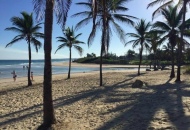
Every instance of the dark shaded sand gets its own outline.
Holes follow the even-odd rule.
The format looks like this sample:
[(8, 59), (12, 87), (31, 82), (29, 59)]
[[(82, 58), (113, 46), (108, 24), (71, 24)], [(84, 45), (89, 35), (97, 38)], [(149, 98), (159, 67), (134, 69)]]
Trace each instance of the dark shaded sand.
[[(145, 72), (140, 76), (136, 76), (137, 72), (107, 72), (103, 74), (104, 80), (104, 86), (99, 88), (99, 73), (87, 73), (75, 75), (71, 75), (72, 79), (66, 80), (61, 76), (54, 77), (53, 86), (53, 95), (55, 112), (57, 123), (54, 127), (57, 130), (108, 130), (112, 129), (119, 130), (190, 130), (190, 81), (189, 75), (182, 75), (183, 82), (181, 84), (175, 83), (175, 79), (169, 79), (170, 70), (163, 70), (165, 71)], [(42, 122), (42, 84), (41, 84), (43, 77), (40, 81), (36, 81), (32, 87), (25, 87), (25, 81), (11, 82), (3, 82), (0, 86), (4, 89), (0, 89), (0, 129), (12, 130), (16, 129), (21, 130), (35, 130)], [(136, 88), (131, 88), (131, 84), (137, 79), (143, 80), (145, 84), (142, 89)]]

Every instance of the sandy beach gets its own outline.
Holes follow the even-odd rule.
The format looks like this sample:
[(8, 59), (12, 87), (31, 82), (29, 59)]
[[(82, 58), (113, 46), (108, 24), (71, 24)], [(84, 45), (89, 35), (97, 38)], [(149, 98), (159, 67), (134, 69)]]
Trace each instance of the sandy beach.
[[(158, 71), (142, 71), (142, 76), (137, 76), (137, 71), (131, 70), (122, 70), (116, 71), (104, 71), (103, 76), (103, 86), (99, 87), (99, 72), (77, 73), (71, 75), (71, 79), (67, 80), (67, 74), (53, 75), (53, 96), (55, 112), (57, 123), (53, 128), (57, 130), (111, 130), (162, 130), (190, 130), (190, 84), (189, 75), (181, 74), (182, 83), (175, 83), (175, 78), (169, 80), (170, 70)], [(0, 79), (0, 129), (5, 130), (35, 130), (42, 122), (43, 113), (42, 112), (43, 76), (34, 76), (33, 87), (27, 87), (27, 77), (17, 78), (17, 82), (13, 82), (13, 79)], [(143, 88), (131, 88), (132, 83), (137, 79), (142, 80), (144, 84)], [(78, 64), (72, 64), (73, 66)]]
[[(131, 68), (138, 67), (138, 65), (122, 65), (108, 64), (103, 64), (102, 66), (103, 68), (114, 67), (121, 68), (119, 67), (123, 68), (121, 67), (127, 68)], [(99, 67), (99, 64), (95, 64), (85, 63), (80, 63), (72, 62), (72, 66), (74, 67), (78, 66), (76, 67)], [(53, 66), (68, 66), (69, 64), (69, 62), (62, 62), (64, 63), (58, 62), (52, 63)], [(141, 64), (141, 68), (145, 68), (148, 66), (142, 65)]]

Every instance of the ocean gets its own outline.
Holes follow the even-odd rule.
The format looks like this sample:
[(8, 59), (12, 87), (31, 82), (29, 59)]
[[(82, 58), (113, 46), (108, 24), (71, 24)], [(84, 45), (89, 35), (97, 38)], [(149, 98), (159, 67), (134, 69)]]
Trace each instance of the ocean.
[[(12, 78), (12, 74), (10, 74), (14, 71), (16, 71), (17, 77), (26, 77), (28, 72), (26, 67), (24, 68), (23, 66), (28, 66), (28, 60), (0, 60), (0, 79), (7, 78)], [(43, 75), (44, 67), (44, 60), (32, 60), (31, 67), (31, 72), (33, 72), (33, 75)], [(99, 70), (99, 68), (95, 68), (79, 67), (71, 67), (71, 73), (84, 72), (84, 71), (86, 72)], [(61, 74), (68, 73), (68, 67), (58, 66), (52, 66), (52, 74)], [(52, 59), (52, 63), (55, 62), (69, 62), (69, 59), (67, 58), (65, 59)]]
[[(14, 76), (11, 74), (14, 70), (16, 73), (17, 77), (27, 77), (28, 70), (27, 70), (26, 66), (28, 66), (28, 60), (0, 60), (0, 79), (11, 78)], [(35, 78), (35, 75), (43, 75), (44, 67), (44, 60), (32, 60), (31, 67), (31, 73), (32, 71)], [(85, 72), (98, 71), (99, 71), (99, 67), (71, 67), (71, 73)], [(52, 66), (52, 74), (67, 74), (68, 72), (68, 65), (67, 67), (59, 66)], [(137, 68), (103, 68), (103, 70), (120, 70), (133, 69), (137, 70)], [(69, 62), (69, 58), (64, 58), (66, 59), (52, 59), (52, 63), (55, 62)], [(25, 68), (22, 67), (25, 66)], [(73, 58), (72, 60), (74, 60)]]

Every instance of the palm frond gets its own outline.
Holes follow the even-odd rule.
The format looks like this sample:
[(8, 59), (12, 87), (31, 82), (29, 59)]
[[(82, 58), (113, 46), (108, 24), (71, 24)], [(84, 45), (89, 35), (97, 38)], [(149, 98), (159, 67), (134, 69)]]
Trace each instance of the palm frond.
[(62, 27), (63, 29), (64, 27), (67, 19), (67, 15), (71, 5), (72, 1), (73, 0), (55, 0), (54, 10), (56, 15), (58, 25), (60, 22)]
[(34, 7), (34, 11), (37, 15), (36, 16), (37, 21), (40, 21), (44, 18), (45, 14), (46, 4), (46, 0), (33, 0)]
[(31, 44), (32, 42), (36, 50), (37, 53), (39, 48), (40, 49), (42, 45), (42, 43), (38, 40), (36, 38), (32, 37), (31, 40)]
[(98, 27), (100, 24), (100, 22), (98, 22), (94, 25), (94, 29), (93, 27), (92, 29), (89, 36), (87, 42), (89, 48), (91, 46), (94, 39), (95, 38)]
[(56, 51), (55, 50), (55, 54), (58, 50), (63, 49), (63, 48), (69, 46), (65, 43), (64, 43), (60, 45), (59, 45)]
[(15, 37), (14, 37), (12, 41), (7, 44), (6, 47), (13, 45), (12, 44), (24, 39), (23, 35), (19, 35)]
[(35, 32), (34, 34), (33, 32), (33, 36), (37, 38), (44, 38), (44, 34), (39, 32)]
[(139, 38), (141, 37), (137, 34), (133, 33), (127, 33), (126, 35), (129, 37)]
[(167, 24), (163, 22), (158, 21), (152, 25), (152, 28), (159, 28), (165, 31), (168, 31), (172, 29), (167, 25)]
[(77, 23), (75, 27), (76, 27), (76, 31), (77, 30), (84, 26), (85, 25), (87, 25), (92, 19), (92, 17), (88, 17), (86, 18), (85, 18), (79, 22)]
[(129, 41), (126, 43), (125, 44), (126, 47), (128, 44), (133, 44), (131, 43), (135, 44), (133, 43), (139, 43), (141, 41), (139, 39), (136, 39)]
[[(161, 12), (161, 9), (162, 9), (168, 6), (169, 5), (173, 2), (173, 0), (170, 0), (168, 2), (165, 2), (166, 0), (156, 0), (148, 4), (147, 8), (151, 7), (157, 4), (159, 4), (159, 3), (163, 3), (162, 5), (156, 9), (155, 11), (153, 12), (153, 14), (152, 14), (152, 19), (154, 19), (156, 14), (159, 14)], [(165, 3), (164, 2), (165, 2)]]
[(84, 12), (80, 12), (73, 15), (70, 17), (88, 17), (92, 16), (92, 12), (90, 11), (82, 11)]
[(123, 23), (125, 23), (132, 26), (134, 25), (134, 21), (130, 19), (137, 19), (137, 18), (129, 15), (125, 15), (115, 14), (112, 16), (117, 20)]
[(4, 30), (17, 32), (21, 34), (24, 33), (22, 32), (24, 31), (19, 28), (15, 27), (9, 27)]
[(83, 52), (83, 51), (82, 47), (75, 45), (72, 46), (78, 51), (78, 52), (81, 57)]
[(121, 28), (122, 27), (118, 25), (120, 24), (118, 24), (112, 20), (111, 22), (112, 22), (114, 29), (115, 33), (117, 34), (120, 39), (121, 42), (125, 43), (125, 31)]

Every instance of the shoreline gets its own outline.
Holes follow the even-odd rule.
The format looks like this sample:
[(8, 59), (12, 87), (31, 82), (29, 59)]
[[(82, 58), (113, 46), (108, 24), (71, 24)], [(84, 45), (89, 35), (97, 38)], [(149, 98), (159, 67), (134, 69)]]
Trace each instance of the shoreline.
[[(102, 72), (115, 71), (137, 71), (138, 67), (138, 65), (123, 65), (107, 64), (103, 64), (102, 67), (103, 69), (106, 68), (123, 68), (120, 70), (102, 70), (104, 71)], [(81, 67), (86, 68), (84, 67), (91, 68), (99, 68), (99, 64), (78, 63), (72, 62), (71, 65), (71, 70), (73, 66), (74, 67), (78, 67), (81, 68), (79, 67), (83, 68)], [(57, 66), (68, 67), (69, 62), (52, 62), (52, 66)], [(78, 72), (74, 71), (76, 72), (71, 72), (71, 74), (84, 73), (86, 73), (97, 72), (95, 71), (99, 72), (99, 70), (91, 70), (93, 71), (88, 71)], [(59, 73), (53, 74), (52, 72), (52, 75), (67, 75), (68, 73), (68, 71), (67, 71), (63, 73)], [(142, 72), (143, 71), (145, 71), (142, 69), (148, 68), (149, 68), (149, 67), (145, 65), (141, 65)], [(12, 79), (12, 75), (11, 78), (1, 78), (0, 80), (0, 84), (2, 80)], [(22, 77), (17, 77), (17, 79), (22, 78), (27, 78), (27, 76), (20, 76)], [(34, 77), (43, 76), (43, 74), (37, 75), (34, 74)], [(126, 68), (137, 68), (135, 69), (124, 69)]]
[[(28, 82), (27, 76), (23, 77), (17, 77), (15, 82), (14, 83), (13, 78), (10, 78), (0, 79), (0, 91), (5, 91), (11, 89), (13, 89), (24, 86), (27, 86), (27, 82)], [(71, 79), (74, 78), (82, 76), (93, 75), (93, 74), (97, 74), (100, 72), (98, 71), (91, 71), (89, 72), (79, 72), (71, 73)], [(62, 80), (66, 80), (67, 78), (68, 73), (64, 73), (60, 74), (52, 74), (52, 82), (55, 81)], [(32, 81), (33, 85), (33, 86), (37, 84), (43, 84), (43, 75), (35, 75), (33, 76), (34, 80)], [(105, 70), (104, 69), (103, 74), (107, 73), (116, 72), (132, 72), (137, 73), (137, 70)], [(146, 70), (141, 70), (141, 72), (143, 72)], [(11, 85), (6, 85), (9, 83)]]

